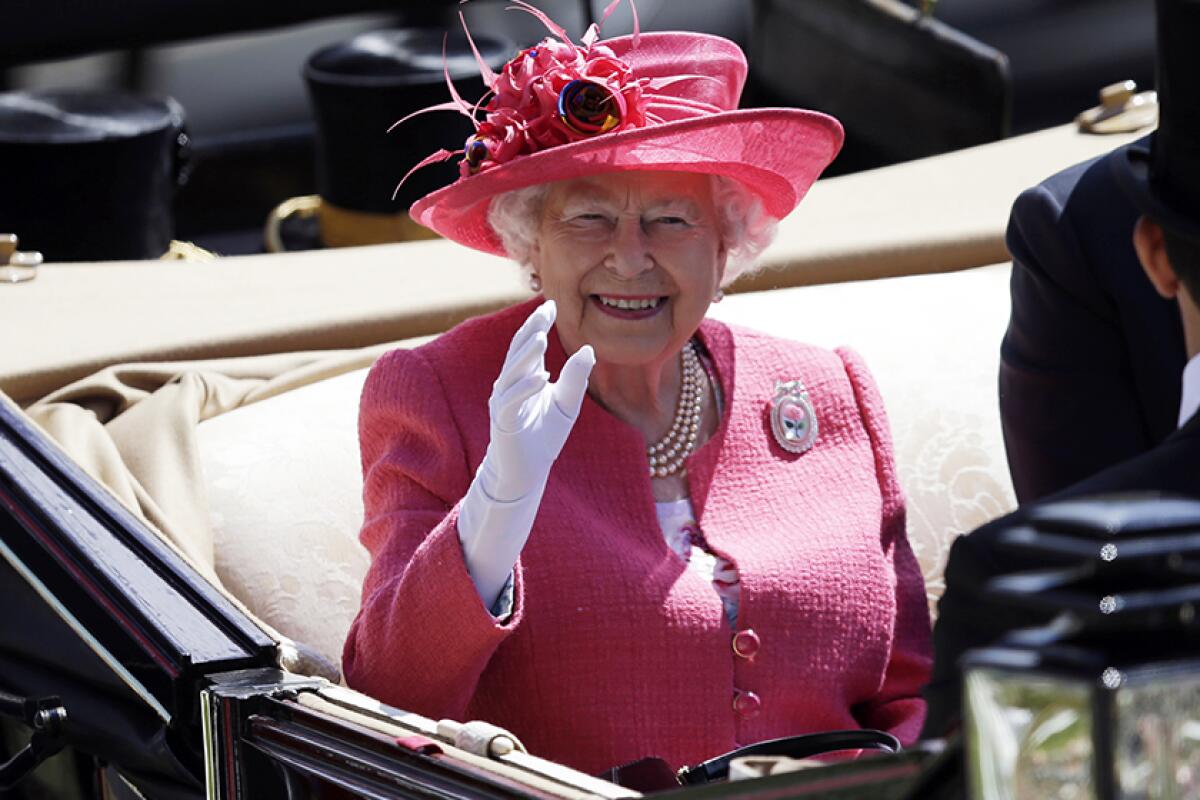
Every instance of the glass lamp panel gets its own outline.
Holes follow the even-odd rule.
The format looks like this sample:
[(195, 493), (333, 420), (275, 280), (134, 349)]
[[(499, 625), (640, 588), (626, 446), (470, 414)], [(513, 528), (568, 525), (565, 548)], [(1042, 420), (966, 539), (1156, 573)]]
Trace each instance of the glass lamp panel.
[(1127, 684), (1118, 691), (1115, 700), (1115, 764), (1121, 800), (1200, 800), (1200, 674), (1169, 676), (1158, 675), (1151, 681)]
[(1096, 800), (1094, 784), (1091, 689), (1087, 683), (1032, 673), (979, 668), (967, 671), (965, 686), (967, 753), (970, 784), (974, 800)]

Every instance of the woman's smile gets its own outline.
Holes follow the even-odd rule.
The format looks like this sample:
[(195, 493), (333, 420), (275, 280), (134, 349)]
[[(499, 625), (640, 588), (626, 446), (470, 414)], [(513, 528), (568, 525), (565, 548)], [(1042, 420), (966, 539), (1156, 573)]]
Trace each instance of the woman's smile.
[(594, 306), (607, 315), (621, 320), (644, 320), (658, 315), (666, 307), (668, 298), (664, 296), (650, 295), (626, 295), (592, 294), (588, 298)]

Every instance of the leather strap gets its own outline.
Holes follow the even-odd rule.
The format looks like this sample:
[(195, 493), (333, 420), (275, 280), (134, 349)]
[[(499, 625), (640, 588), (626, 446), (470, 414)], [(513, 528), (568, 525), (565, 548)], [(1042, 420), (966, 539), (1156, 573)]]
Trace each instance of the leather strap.
[(727, 778), (730, 762), (736, 758), (758, 755), (768, 755), (804, 758), (844, 750), (869, 749), (892, 753), (898, 752), (901, 748), (900, 742), (889, 733), (870, 729), (858, 729), (818, 733), (773, 739), (745, 746), (713, 758), (694, 766), (681, 769), (677, 777), (682, 785), (700, 784)]

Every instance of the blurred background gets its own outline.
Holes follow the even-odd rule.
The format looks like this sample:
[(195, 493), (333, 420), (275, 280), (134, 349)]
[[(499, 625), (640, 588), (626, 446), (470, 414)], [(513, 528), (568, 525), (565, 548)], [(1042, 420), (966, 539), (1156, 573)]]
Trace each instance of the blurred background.
[[(6, 3), (8, 40), (0, 55), (0, 88), (5, 91), (72, 87), (126, 90), (140, 95), (173, 97), (184, 108), (189, 149), (187, 179), (174, 198), (175, 236), (224, 254), (262, 252), (262, 221), (282, 200), (318, 192), (347, 155), (319, 152), (318, 117), (302, 74), (315, 51), (381, 29), (432, 29), (437, 44), (414, 60), (433, 82), (441, 82), (441, 31), (457, 29), (461, 9), (474, 36), (493, 36), (500, 48), (527, 46), (547, 33), (532, 15), (505, 10), (507, 0), (425, 0), (421, 3), (315, 0), (289, 2), (213, 0), (19, 0)], [(889, 0), (637, 0), (642, 30), (681, 29), (719, 34), (738, 42), (748, 54), (752, 71), (743, 105), (794, 105), (834, 112), (847, 127), (847, 148), (831, 170), (838, 174), (937, 153), (1066, 122), (1095, 102), (1100, 86), (1132, 78), (1148, 89), (1153, 84), (1154, 10), (1149, 0), (940, 0), (926, 18), (913, 3)], [(370, 167), (391, 185), (435, 146), (401, 128), (387, 139), (391, 155)], [(577, 38), (608, 0), (535, 0), (536, 4)], [(605, 36), (630, 32), (633, 20), (625, 2), (605, 25)], [(439, 146), (459, 148), (463, 137), (452, 133)], [(408, 112), (398, 105), (381, 111), (391, 120)]]

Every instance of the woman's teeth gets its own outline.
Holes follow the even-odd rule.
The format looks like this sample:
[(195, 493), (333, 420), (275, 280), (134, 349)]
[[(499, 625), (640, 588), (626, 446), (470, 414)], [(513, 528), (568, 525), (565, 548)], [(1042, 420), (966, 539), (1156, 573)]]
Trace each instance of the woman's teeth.
[(635, 310), (654, 308), (659, 304), (661, 298), (636, 299), (617, 298), (598, 296), (600, 302), (604, 305), (615, 308)]

